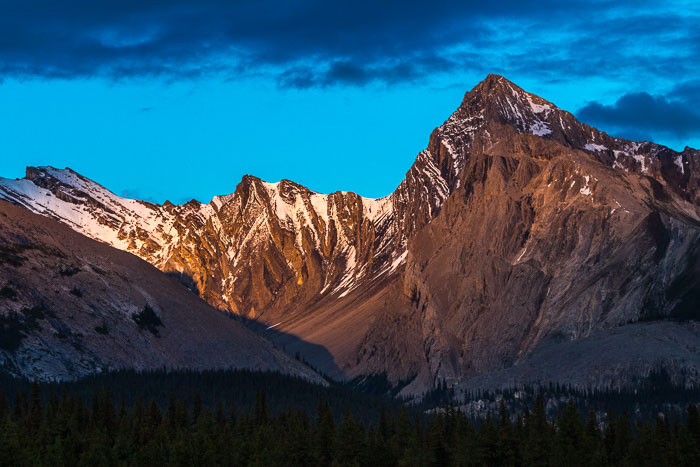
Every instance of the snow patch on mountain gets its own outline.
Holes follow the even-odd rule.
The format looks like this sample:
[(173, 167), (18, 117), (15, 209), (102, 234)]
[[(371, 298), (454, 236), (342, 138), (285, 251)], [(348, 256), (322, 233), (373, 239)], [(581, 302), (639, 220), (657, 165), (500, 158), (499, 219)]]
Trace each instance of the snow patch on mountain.
[(544, 113), (548, 112), (552, 110), (552, 106), (546, 103), (544, 104), (538, 104), (533, 101), (533, 97), (529, 92), (526, 96), (528, 102), (533, 113), (539, 114), (540, 113)]
[(674, 157), (674, 164), (678, 167), (681, 174), (683, 176), (685, 172), (683, 164), (683, 155), (679, 154)]
[(529, 132), (537, 136), (544, 136), (552, 133), (548, 123), (541, 121), (537, 121), (531, 125)]
[(150, 240), (161, 246), (176, 234), (173, 230), (173, 216), (158, 206), (138, 200), (121, 198), (98, 184), (82, 177), (68, 169), (61, 170), (50, 167), (38, 167), (36, 176), (47, 188), (39, 186), (31, 179), (14, 180), (10, 179), (0, 179), (0, 197), (18, 203), (35, 212), (62, 221), (81, 233), (123, 250), (138, 252)]
[(609, 150), (606, 146), (598, 144), (589, 143), (584, 146), (585, 149), (591, 151), (596, 152)]
[(585, 182), (585, 186), (580, 189), (580, 193), (586, 196), (591, 196), (592, 194), (591, 187), (589, 186), (590, 176), (584, 176)]

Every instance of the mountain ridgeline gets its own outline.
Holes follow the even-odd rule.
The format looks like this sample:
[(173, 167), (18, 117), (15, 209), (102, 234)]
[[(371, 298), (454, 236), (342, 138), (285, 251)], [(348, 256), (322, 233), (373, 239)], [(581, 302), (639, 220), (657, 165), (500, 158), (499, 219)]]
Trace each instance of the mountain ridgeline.
[(617, 139), (576, 120), (572, 114), (496, 75), (490, 75), (466, 94), (460, 106), (433, 134), (395, 191), (382, 199), (367, 199), (350, 192), (319, 194), (286, 179), (274, 184), (246, 175), (231, 195), (217, 196), (209, 203), (155, 204), (118, 197), (100, 185), (68, 169), (30, 167), (22, 180), (0, 179), (0, 198), (65, 224), (84, 235), (140, 257), (162, 271), (178, 277), (213, 307), (238, 315), (289, 354), (299, 353), (316, 368), (338, 379), (385, 372), (393, 383), (403, 382), (405, 394), (421, 393), (443, 382), (469, 387), (511, 385), (555, 379), (583, 386), (625, 385), (661, 366), (675, 378), (697, 380), (700, 360), (696, 343), (700, 335), (700, 151), (687, 148), (681, 153), (653, 143)]

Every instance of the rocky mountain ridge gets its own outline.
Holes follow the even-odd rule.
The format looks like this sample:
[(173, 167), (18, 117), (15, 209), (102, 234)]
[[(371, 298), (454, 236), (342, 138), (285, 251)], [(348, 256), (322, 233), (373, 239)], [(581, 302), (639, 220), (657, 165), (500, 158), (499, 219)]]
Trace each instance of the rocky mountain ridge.
[(332, 357), (314, 361), (323, 370), (340, 377), (386, 371), (394, 381), (414, 380), (412, 391), (429, 388), (438, 380), (454, 381), (509, 367), (528, 357), (544, 340), (558, 333), (571, 340), (583, 339), (595, 330), (651, 318), (669, 316), (690, 305), (697, 292), (698, 227), (700, 216), (700, 152), (687, 147), (682, 153), (651, 143), (638, 143), (615, 138), (577, 121), (573, 115), (497, 76), (492, 74), (466, 94), (459, 108), (435, 131), (395, 192), (376, 201), (343, 191), (322, 196), (288, 180), (272, 184), (246, 175), (231, 195), (215, 197), (209, 204), (158, 205), (120, 198), (68, 169), (28, 168), (25, 180), (0, 180), (0, 197), (63, 222), (86, 235), (138, 255), (164, 271), (178, 274), (209, 303), (284, 332), (265, 336), (293, 350), (289, 335), (326, 348)]

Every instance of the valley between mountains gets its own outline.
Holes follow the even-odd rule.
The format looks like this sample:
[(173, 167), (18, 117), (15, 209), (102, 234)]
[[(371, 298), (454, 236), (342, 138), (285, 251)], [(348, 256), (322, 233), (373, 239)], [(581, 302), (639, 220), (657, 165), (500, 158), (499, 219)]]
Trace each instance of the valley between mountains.
[[(625, 385), (662, 366), (677, 381), (698, 382), (700, 361), (700, 151), (688, 147), (680, 153), (658, 144), (618, 139), (580, 122), (570, 113), (494, 74), (467, 92), (457, 110), (434, 132), (398, 187), (385, 198), (367, 199), (350, 192), (319, 194), (286, 179), (272, 184), (247, 174), (231, 194), (215, 197), (210, 203), (156, 204), (119, 197), (95, 182), (69, 169), (28, 167), (25, 179), (0, 179), (1, 216), (0, 308), (6, 321), (16, 320), (18, 343), (0, 348), (5, 368), (19, 375), (53, 380), (122, 367), (242, 367), (278, 369), (316, 381), (321, 377), (288, 355), (298, 354), (319, 371), (339, 380), (383, 373), (406, 394), (419, 394), (443, 382), (461, 387), (490, 387), (520, 383), (558, 381), (583, 386)], [(134, 316), (149, 309), (162, 324), (140, 330)], [(115, 332), (100, 333), (103, 324)]]

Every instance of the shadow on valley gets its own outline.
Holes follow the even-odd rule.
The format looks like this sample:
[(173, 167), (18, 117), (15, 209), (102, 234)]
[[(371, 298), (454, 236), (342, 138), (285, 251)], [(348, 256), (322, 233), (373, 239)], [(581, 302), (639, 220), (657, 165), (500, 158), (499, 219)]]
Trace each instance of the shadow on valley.
[(284, 332), (267, 324), (245, 317), (226, 313), (259, 335), (271, 342), (276, 346), (295, 358), (313, 369), (328, 379), (328, 378), (339, 381), (344, 381), (346, 377), (345, 373), (337, 366), (332, 355), (324, 346), (308, 342), (292, 334)]
[(174, 279), (178, 282), (185, 286), (189, 291), (193, 293), (199, 297), (201, 297), (201, 294), (197, 285), (192, 276), (183, 272), (166, 271), (163, 273)]
[[(346, 379), (346, 375), (336, 364), (332, 355), (324, 346), (308, 342), (292, 334), (281, 331), (275, 327), (244, 316), (234, 314), (228, 311), (216, 308), (228, 317), (241, 323), (249, 329), (266, 339), (291, 356), (302, 362), (327, 378), (342, 381)], [(194, 294), (201, 298), (202, 296), (192, 276), (182, 272), (166, 272), (167, 275), (183, 285)]]

